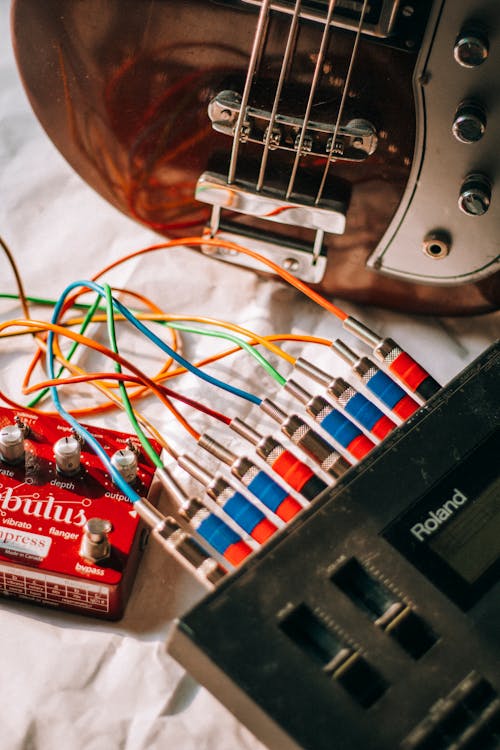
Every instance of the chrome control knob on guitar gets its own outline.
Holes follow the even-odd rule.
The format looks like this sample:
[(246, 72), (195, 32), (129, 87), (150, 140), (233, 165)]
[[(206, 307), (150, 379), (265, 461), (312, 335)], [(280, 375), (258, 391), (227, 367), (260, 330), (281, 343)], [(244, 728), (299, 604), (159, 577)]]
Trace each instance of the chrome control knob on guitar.
[(474, 25), (468, 24), (462, 30), (456, 41), (454, 49), (454, 56), (457, 63), (463, 67), (468, 68), (475, 68), (484, 63), (488, 56), (489, 52), (489, 42), (486, 33), (483, 29), (478, 28)]
[(486, 130), (487, 118), (484, 108), (479, 104), (475, 102), (463, 102), (458, 108), (454, 118), (452, 130), (456, 139), (463, 143), (477, 143), (484, 135)]
[(486, 176), (479, 174), (471, 174), (465, 181), (460, 191), (459, 204), (460, 209), (468, 216), (482, 216), (489, 210), (491, 199), (491, 186), (490, 182)]
[[(500, 305), (500, 202), (495, 199), (500, 127), (500, 5), (498, 0), (422, 0), (404, 3), (393, 0), (155, 0), (146, 5), (135, 0), (43, 0), (12, 0), (13, 37), (20, 72), (35, 112), (55, 144), (85, 180), (122, 211), (166, 236), (201, 235), (249, 246), (327, 293), (362, 302), (438, 314), (484, 312)], [(248, 258), (212, 245), (209, 252), (215, 257), (249, 266)]]

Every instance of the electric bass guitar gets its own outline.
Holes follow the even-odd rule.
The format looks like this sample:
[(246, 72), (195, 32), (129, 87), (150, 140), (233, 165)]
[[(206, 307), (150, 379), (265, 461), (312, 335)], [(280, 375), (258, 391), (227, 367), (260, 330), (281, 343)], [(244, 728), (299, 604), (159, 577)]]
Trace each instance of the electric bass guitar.
[[(35, 113), (62, 154), (87, 182), (120, 210), (167, 236), (204, 234), (250, 246), (327, 294), (412, 311), (445, 314), (482, 312), (497, 307), (500, 301), (500, 195), (496, 195), (500, 163), (500, 44), (500, 4), (493, 0), (146, 0), (13, 0), (13, 37), (20, 72)], [(208, 245), (204, 250), (226, 261), (247, 264), (249, 259)]]

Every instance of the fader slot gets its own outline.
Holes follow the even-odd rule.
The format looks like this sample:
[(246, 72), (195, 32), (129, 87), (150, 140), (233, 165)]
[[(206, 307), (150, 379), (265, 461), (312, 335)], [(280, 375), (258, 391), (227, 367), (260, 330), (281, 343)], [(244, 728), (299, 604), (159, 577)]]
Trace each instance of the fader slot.
[(436, 702), (430, 709), (427, 715), (404, 740), (400, 750), (495, 750), (500, 745), (500, 699), (490, 683), (476, 672), (472, 672), (450, 693)]
[(362, 707), (367, 708), (375, 703), (385, 692), (387, 684), (380, 674), (366, 661), (359, 651), (343, 641), (333, 629), (327, 625), (305, 604), (301, 604), (285, 617), (280, 624), (281, 629), (310, 657), (322, 666), (323, 671), (342, 686)]
[(337, 568), (331, 576), (331, 580), (349, 597), (354, 604), (365, 612), (375, 624), (397, 641), (400, 646), (411, 656), (415, 659), (422, 657), (436, 641), (437, 637), (428, 624), (406, 603), (379, 580), (369, 573), (363, 565), (355, 558), (351, 558)]

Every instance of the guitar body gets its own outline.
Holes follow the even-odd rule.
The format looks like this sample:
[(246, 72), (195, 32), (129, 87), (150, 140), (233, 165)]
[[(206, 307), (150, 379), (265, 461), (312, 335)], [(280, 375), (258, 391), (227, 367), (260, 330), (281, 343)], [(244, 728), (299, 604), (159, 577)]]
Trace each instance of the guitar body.
[[(269, 251), (287, 266), (330, 295), (415, 312), (462, 314), (493, 310), (500, 302), (498, 251), (500, 212), (496, 206), (491, 152), (495, 139), (493, 111), (480, 142), (462, 143), (450, 132), (457, 105), (466, 98), (494, 98), (499, 85), (482, 76), (495, 65), (494, 49), (477, 69), (465, 69), (453, 57), (453, 43), (476, 3), (466, 2), (443, 24), (449, 3), (421, 0), (403, 13), (398, 3), (373, 2), (398, 12), (390, 34), (357, 33), (357, 21), (337, 15), (321, 50), (328, 2), (302, 3), (314, 11), (299, 19), (293, 40), (293, 56), (285, 59), (294, 2), (270, 9), (253, 62), (262, 3), (247, 0), (14, 0), (12, 11), (14, 43), (20, 72), (34, 111), (58, 149), (88, 183), (117, 208), (167, 237), (200, 234), (211, 218), (213, 234)], [(457, 206), (462, 187), (472, 173), (478, 173), (491, 188), (485, 215), (467, 214)], [(492, 1), (484, 24), (490, 29), (500, 15)], [(277, 109), (274, 98), (285, 61), (286, 68)], [(441, 55), (452, 73), (442, 72)], [(270, 141), (265, 127), (270, 127), (276, 140)], [(451, 92), (445, 102), (439, 87)], [(312, 98), (314, 71), (319, 75)], [(224, 108), (228, 95), (235, 108)], [(430, 119), (433, 108), (445, 108)], [(310, 117), (303, 117), (309, 101)], [(251, 81), (245, 103), (245, 85)]]

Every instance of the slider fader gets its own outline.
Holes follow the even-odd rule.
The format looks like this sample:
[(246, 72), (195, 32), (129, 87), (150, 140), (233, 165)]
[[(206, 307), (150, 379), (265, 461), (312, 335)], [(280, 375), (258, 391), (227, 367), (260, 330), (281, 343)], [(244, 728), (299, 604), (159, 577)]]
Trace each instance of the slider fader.
[(499, 397), (500, 349), (498, 342), (409, 418), (318, 497), (177, 622), (168, 642), (169, 652), (272, 750), (491, 750), (500, 748), (500, 401)]
[[(120, 617), (126, 603), (137, 567), (145, 532), (138, 515), (126, 497), (119, 492), (97, 457), (61, 419), (0, 408), (0, 595), (30, 601), (51, 607), (111, 619)], [(90, 432), (99, 440), (124, 478), (146, 496), (151, 486), (154, 470), (142, 457), (135, 438), (118, 432), (90, 427)]]

